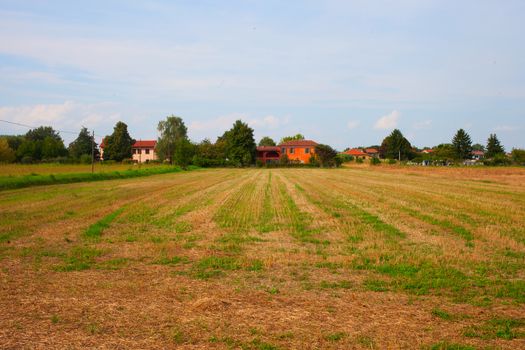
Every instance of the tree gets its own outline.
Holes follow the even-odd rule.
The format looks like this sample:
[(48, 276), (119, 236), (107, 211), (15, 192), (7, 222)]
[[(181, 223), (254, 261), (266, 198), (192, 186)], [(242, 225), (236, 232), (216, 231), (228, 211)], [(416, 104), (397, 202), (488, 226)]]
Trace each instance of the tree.
[(179, 140), (187, 140), (187, 129), (182, 119), (182, 118), (173, 115), (169, 115), (164, 121), (159, 121), (157, 129), (160, 134), (157, 144), (156, 149), (159, 159), (163, 160), (168, 159), (171, 165), (173, 162), (177, 144), (182, 145)]
[(328, 145), (320, 144), (315, 147), (315, 153), (319, 161), (320, 167), (329, 167), (340, 166), (341, 163), (339, 158), (337, 158), (338, 152)]
[(42, 126), (28, 131), (25, 136), (23, 142), (17, 147), (16, 155), (18, 159), (26, 158), (26, 161), (38, 161), (44, 159), (48, 159), (66, 155), (67, 151), (59, 134), (51, 127)]
[(6, 138), (0, 138), (0, 163), (3, 162), (9, 163), (14, 161), (16, 158), (15, 152), (10, 147), (8, 142)]
[(275, 141), (271, 138), (267, 136), (264, 136), (260, 141), (258, 145), (261, 146), (276, 146), (276, 145)]
[(231, 164), (238, 166), (247, 166), (253, 164), (254, 162), (256, 150), (256, 144), (253, 135), (253, 130), (245, 123), (240, 120), (237, 120), (231, 129), (227, 131), (220, 137), (218, 141), (224, 141), (225, 145), (226, 157)]
[(282, 138), (280, 142), (280, 144), (282, 144), (289, 141), (302, 140), (306, 139), (305, 138), (302, 134), (299, 133), (293, 136), (287, 136)]
[(224, 165), (226, 156), (225, 153), (225, 141), (219, 140), (213, 144), (209, 139), (205, 139), (195, 146), (195, 154), (192, 161), (193, 164), (199, 166), (203, 167), (218, 166)]
[(500, 142), (497, 137), (496, 134), (490, 134), (490, 135), (487, 142), (487, 150), (485, 154), (486, 159), (487, 158), (492, 158), (497, 155), (499, 154), (503, 154), (505, 153), (504, 148), (500, 143)]
[(478, 143), (472, 145), (472, 150), (475, 151), (480, 151), (485, 152), (485, 147), (482, 145)]
[(434, 152), (432, 154), (432, 158), (433, 156), (434, 160), (448, 163), (454, 160), (456, 156), (455, 157), (455, 152), (454, 148), (452, 144), (441, 144), (434, 148)]
[(84, 155), (89, 155), (91, 158), (92, 150), (93, 145), (94, 147), (94, 155), (96, 160), (101, 156), (98, 149), (98, 145), (94, 142), (93, 137), (85, 127), (82, 127), (78, 136), (74, 141), (70, 143), (68, 148), (69, 154), (71, 158), (80, 159)]
[(467, 132), (463, 129), (459, 129), (453, 138), (452, 143), (454, 150), (456, 159), (461, 159), (461, 160), (470, 158), (472, 150), (472, 144), (471, 139)]
[(516, 164), (521, 165), (525, 165), (525, 150), (523, 149), (513, 149), (511, 153), (512, 161)]
[(135, 142), (131, 137), (128, 132), (127, 126), (124, 122), (118, 121), (115, 126), (113, 132), (110, 136), (106, 136), (104, 140), (105, 145), (104, 154), (104, 159), (107, 160), (121, 161), (132, 157), (132, 147)]
[(195, 145), (186, 138), (179, 138), (175, 144), (175, 151), (173, 155), (173, 160), (175, 164), (180, 166), (185, 169), (191, 163), (192, 159), (195, 154)]
[(410, 143), (403, 135), (400, 130), (396, 129), (391, 132), (391, 134), (384, 139), (380, 147), (379, 153), (382, 158), (395, 159), (401, 158), (401, 160), (411, 159), (413, 156), (412, 147)]

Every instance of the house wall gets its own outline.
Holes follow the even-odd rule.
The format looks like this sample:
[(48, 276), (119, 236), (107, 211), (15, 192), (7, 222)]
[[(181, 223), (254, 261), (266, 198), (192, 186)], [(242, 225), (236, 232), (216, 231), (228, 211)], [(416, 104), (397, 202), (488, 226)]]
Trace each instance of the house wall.
[[(134, 161), (143, 163), (147, 161), (157, 160), (158, 159), (155, 151), (153, 148), (136, 148), (132, 149), (132, 158)], [(147, 154), (147, 150), (149, 150), (149, 154)]]
[[(302, 163), (306, 163), (305, 164), (309, 163), (310, 159), (312, 155), (315, 155), (315, 146), (307, 147), (301, 146), (297, 147), (291, 146), (281, 146), (281, 154), (286, 154), (290, 160), (298, 160)], [(309, 153), (305, 153), (307, 148), (309, 149)], [(293, 152), (292, 154), (292, 150), (293, 148)]]

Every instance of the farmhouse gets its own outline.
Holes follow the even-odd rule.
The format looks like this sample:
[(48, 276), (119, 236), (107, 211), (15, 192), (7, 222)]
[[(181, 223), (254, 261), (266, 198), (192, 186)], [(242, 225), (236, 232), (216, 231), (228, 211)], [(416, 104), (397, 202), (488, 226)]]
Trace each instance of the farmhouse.
[[(132, 161), (139, 163), (143, 163), (155, 160), (159, 159), (158, 158), (155, 150), (157, 142), (156, 140), (141, 140), (135, 142), (132, 146)], [(105, 145), (103, 140), (100, 145), (100, 155), (102, 161), (103, 159)]]
[(353, 148), (355, 149), (351, 149), (343, 153), (353, 156), (357, 159), (368, 159), (372, 156), (360, 149), (355, 148)]
[(289, 160), (293, 162), (308, 164), (311, 157), (315, 157), (315, 147), (319, 144), (311, 140), (294, 140), (292, 141), (285, 142), (277, 146), (261, 146), (257, 147), (257, 160), (264, 164), (277, 163), (282, 155), (286, 154)]
[(366, 148), (364, 152), (370, 156), (373, 157), (379, 157), (379, 151), (375, 148)]

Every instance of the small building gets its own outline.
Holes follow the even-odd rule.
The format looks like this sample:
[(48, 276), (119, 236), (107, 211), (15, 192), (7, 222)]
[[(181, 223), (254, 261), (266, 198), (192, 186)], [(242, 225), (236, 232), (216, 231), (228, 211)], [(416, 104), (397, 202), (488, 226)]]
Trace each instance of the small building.
[(257, 154), (256, 159), (264, 164), (278, 163), (280, 158), (281, 153), (280, 151), (280, 147), (276, 146), (258, 146), (257, 149)]
[(379, 157), (379, 150), (378, 150), (375, 148), (368, 148), (364, 150), (365, 153), (372, 157)]
[(426, 154), (430, 154), (434, 152), (432, 149), (423, 149), (425, 150), (421, 151), (421, 153)]
[[(141, 140), (135, 142), (132, 146), (132, 161), (139, 163), (143, 163), (159, 159), (155, 150), (157, 144), (157, 140)], [(104, 151), (105, 145), (103, 139), (100, 145), (100, 159), (104, 161)]]
[(313, 155), (315, 158), (315, 149), (318, 144), (314, 141), (310, 140), (294, 140), (292, 141), (284, 142), (278, 146), (280, 150), (280, 156), (286, 154), (289, 160), (293, 162), (299, 162), (307, 165), (310, 161), (310, 159)]
[(472, 161), (473, 160), (477, 160), (475, 161), (482, 160), (484, 157), (484, 152), (479, 150), (475, 150), (471, 152)]
[(344, 153), (352, 156), (357, 159), (370, 159), (371, 157), (369, 154), (360, 149), (359, 149), (356, 148), (345, 151)]

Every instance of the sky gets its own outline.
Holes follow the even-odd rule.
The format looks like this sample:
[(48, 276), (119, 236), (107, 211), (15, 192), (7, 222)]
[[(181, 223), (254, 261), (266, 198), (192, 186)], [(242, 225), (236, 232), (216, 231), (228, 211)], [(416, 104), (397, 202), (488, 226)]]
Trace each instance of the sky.
[[(194, 142), (208, 137), (213, 141), (240, 118), (254, 128), (256, 140), (268, 135), (277, 141), (284, 136), (302, 133), (306, 138), (331, 145), (337, 149), (378, 144), (395, 128), (399, 128), (414, 146), (423, 147), (449, 142), (460, 127), (471, 135), (472, 142), (485, 144), (490, 133), (495, 133), (509, 152), (513, 147), (525, 148), (525, 0), (432, 1), (418, 0), (294, 1), (252, 0), (198, 1), (42, 1), (0, 0), (0, 119), (34, 126), (49, 125), (60, 130), (77, 132), (83, 125), (98, 135), (109, 135), (117, 121), (125, 121), (134, 139), (157, 139), (157, 122), (172, 114), (182, 117)], [(0, 134), (23, 134), (27, 128), (0, 122)], [(72, 133), (61, 133), (67, 145), (76, 137)]]

